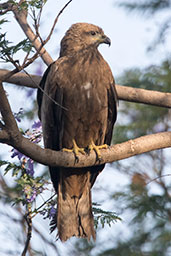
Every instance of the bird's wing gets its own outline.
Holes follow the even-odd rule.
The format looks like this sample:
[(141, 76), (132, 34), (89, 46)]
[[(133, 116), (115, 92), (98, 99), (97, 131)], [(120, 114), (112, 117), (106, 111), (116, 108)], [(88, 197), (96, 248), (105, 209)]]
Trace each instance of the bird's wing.
[(112, 138), (114, 124), (116, 120), (117, 116), (117, 102), (118, 102), (117, 98), (117, 94), (115, 86), (115, 83), (113, 79), (113, 82), (110, 86), (107, 91), (108, 97), (108, 113), (107, 128), (105, 136), (105, 143), (109, 145), (110, 145)]
[[(51, 64), (47, 69), (40, 83), (40, 87), (37, 94), (38, 107), (38, 111), (39, 117), (42, 123), (44, 143), (45, 148), (49, 148), (55, 150), (60, 150), (62, 147), (63, 119), (62, 121), (63, 103), (63, 88), (58, 84), (60, 84), (58, 76), (58, 68), (60, 64), (61, 60), (57, 60), (57, 61)], [(49, 167), (52, 182), (56, 191), (56, 193), (58, 189), (59, 175), (60, 168), (56, 167)]]
[(57, 59), (57, 61), (51, 64), (47, 69), (40, 83), (40, 87), (38, 90), (37, 96), (38, 106), (38, 114), (42, 124), (44, 139), (45, 148), (49, 148), (55, 150), (60, 150), (62, 146), (61, 143), (61, 139), (63, 128), (62, 116), (63, 106), (63, 89), (59, 84), (58, 74), (57, 70), (59, 65), (61, 61)]

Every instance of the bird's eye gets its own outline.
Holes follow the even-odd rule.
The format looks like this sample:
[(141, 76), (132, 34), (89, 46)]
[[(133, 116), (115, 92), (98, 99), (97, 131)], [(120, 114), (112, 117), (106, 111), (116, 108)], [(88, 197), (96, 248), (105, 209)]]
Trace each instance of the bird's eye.
[(96, 35), (96, 32), (95, 31), (91, 31), (90, 33), (92, 36)]

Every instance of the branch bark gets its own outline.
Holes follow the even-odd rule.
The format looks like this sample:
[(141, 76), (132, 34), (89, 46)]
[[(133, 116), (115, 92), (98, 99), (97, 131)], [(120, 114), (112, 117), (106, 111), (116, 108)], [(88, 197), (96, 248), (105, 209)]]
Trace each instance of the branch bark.
[[(171, 108), (171, 93), (165, 93), (157, 91), (154, 91), (136, 88), (119, 85), (116, 85), (116, 87), (118, 95), (119, 100), (122, 100), (132, 102), (140, 103), (157, 106), (169, 108)], [(14, 75), (7, 79), (5, 79), (5, 82), (11, 83), (20, 86), (24, 86), (34, 88), (38, 88), (38, 85), (42, 77), (34, 75), (29, 75), (29, 76), (23, 73), (18, 73)], [(2, 79), (9, 71), (4, 69), (0, 69), (0, 78)]]
[(157, 106), (171, 108), (171, 93), (165, 93), (157, 91), (142, 89), (124, 86), (120, 85), (116, 85), (117, 89), (117, 94), (118, 92), (119, 99), (126, 101), (140, 103)]
[[(40, 83), (41, 77), (36, 75), (30, 75), (28, 76), (27, 74), (23, 73), (18, 73), (6, 78), (7, 75), (10, 71), (5, 69), (0, 69), (0, 80), (2, 80), (5, 82), (11, 83), (19, 86), (23, 86), (31, 88), (39, 88), (36, 86)], [(5, 77), (4, 81), (3, 79)]]
[(100, 162), (96, 161), (96, 156), (95, 152), (91, 152), (90, 155), (84, 154), (79, 154), (79, 162), (75, 162), (75, 157), (73, 153), (64, 152), (51, 150), (49, 149), (44, 149), (35, 144), (32, 143), (27, 139), (22, 136), (20, 143), (16, 144), (8, 140), (8, 144), (12, 146), (25, 155), (37, 162), (45, 165), (52, 166), (75, 167), (75, 168), (80, 167), (84, 167), (106, 163), (109, 163), (124, 159), (154, 150), (166, 148), (171, 147), (171, 132), (163, 132), (144, 136), (122, 143), (110, 146), (108, 149), (102, 149), (101, 154), (102, 158)]
[(1, 126), (0, 134), (1, 142), (6, 141), (4, 142), (8, 143), (8, 138), (9, 138), (12, 144), (16, 144), (20, 142), (22, 136), (19, 130), (16, 122), (11, 110), (11, 108), (5, 93), (2, 83), (0, 83), (0, 112), (2, 116), (4, 123), (3, 127)]
[(10, 138), (8, 134), (5, 130), (0, 130), (0, 142), (5, 143), (7, 143), (8, 142)]

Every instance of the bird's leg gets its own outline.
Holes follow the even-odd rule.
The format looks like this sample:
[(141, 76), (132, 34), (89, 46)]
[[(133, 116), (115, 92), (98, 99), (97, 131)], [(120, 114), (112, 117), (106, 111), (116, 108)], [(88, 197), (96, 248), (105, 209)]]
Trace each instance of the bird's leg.
[(63, 148), (62, 151), (69, 152), (73, 152), (74, 153), (77, 160), (79, 159), (78, 156), (79, 153), (85, 154), (85, 152), (84, 148), (79, 148), (78, 145), (77, 145), (75, 140), (73, 138), (72, 142), (73, 140), (73, 148), (71, 149)]
[(101, 158), (100, 148), (101, 149), (107, 149), (108, 147), (108, 145), (107, 144), (99, 145), (98, 146), (94, 144), (93, 140), (91, 140), (91, 142), (89, 146), (88, 147), (90, 153), (93, 149), (94, 150), (97, 156), (97, 159), (100, 160)]

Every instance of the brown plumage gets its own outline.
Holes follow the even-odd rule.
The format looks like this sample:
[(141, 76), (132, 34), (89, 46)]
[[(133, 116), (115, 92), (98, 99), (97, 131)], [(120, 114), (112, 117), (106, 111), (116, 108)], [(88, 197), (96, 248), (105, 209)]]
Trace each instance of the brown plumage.
[[(110, 39), (106, 37), (102, 29), (94, 25), (85, 23), (78, 23), (73, 25), (66, 33), (61, 42), (60, 58), (50, 65), (43, 76), (40, 86), (45, 90), (45, 95), (39, 88), (38, 93), (39, 116), (42, 122), (44, 142), (45, 147), (55, 150), (61, 150), (62, 148), (71, 149), (77, 145), (72, 151), (77, 155), (77, 147), (91, 150), (94, 149), (100, 158), (99, 150), (95, 146), (103, 145), (105, 143), (109, 145), (111, 141), (113, 128), (116, 118), (117, 112), (116, 105), (117, 99), (113, 76), (109, 66), (100, 53), (97, 48), (99, 44), (103, 43), (110, 44)], [(59, 238), (64, 241), (73, 236), (90, 238), (92, 236), (95, 240), (94, 222), (92, 213), (91, 190), (97, 176), (103, 169), (105, 165), (99, 165), (90, 167), (77, 169), (75, 168), (50, 167), (51, 178), (58, 197), (57, 223)], [(57, 101), (56, 105), (53, 100)]]

